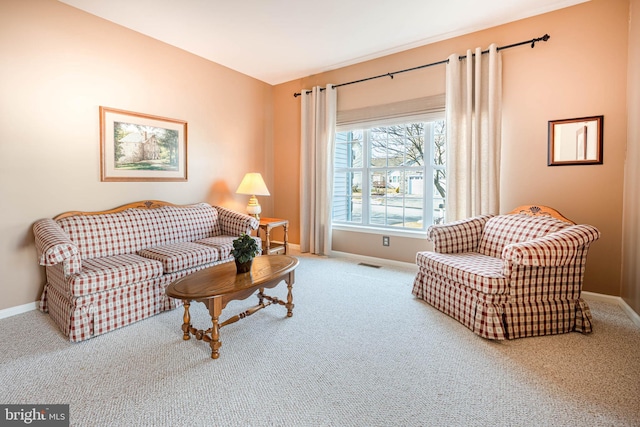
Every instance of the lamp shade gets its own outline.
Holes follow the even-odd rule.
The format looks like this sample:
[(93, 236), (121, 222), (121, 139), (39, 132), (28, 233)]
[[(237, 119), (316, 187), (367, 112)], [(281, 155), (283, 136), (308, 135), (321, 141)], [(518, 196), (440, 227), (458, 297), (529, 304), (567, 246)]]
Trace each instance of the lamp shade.
[(236, 191), (237, 194), (254, 195), (269, 196), (270, 194), (268, 189), (260, 173), (247, 173), (244, 177)]

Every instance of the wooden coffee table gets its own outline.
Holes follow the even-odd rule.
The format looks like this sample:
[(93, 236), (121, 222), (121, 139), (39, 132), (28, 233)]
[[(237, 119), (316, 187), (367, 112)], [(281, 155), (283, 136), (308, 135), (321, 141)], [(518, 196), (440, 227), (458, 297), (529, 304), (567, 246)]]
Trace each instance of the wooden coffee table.
[[(299, 262), (296, 258), (285, 255), (276, 255), (268, 256), (264, 255), (254, 258), (251, 272), (237, 275), (234, 261), (221, 264), (193, 273), (174, 282), (167, 287), (166, 294), (170, 297), (181, 299), (184, 303), (183, 329), (183, 340), (189, 340), (192, 334), (199, 340), (209, 342), (212, 350), (211, 358), (218, 359), (221, 345), (219, 331), (222, 327), (236, 322), (272, 304), (284, 305), (287, 309), (287, 317), (292, 317), (293, 304), (292, 289), (295, 277), (294, 272)], [(212, 327), (206, 330), (198, 330), (192, 326), (189, 310), (191, 301), (203, 302), (208, 308), (212, 321)], [(246, 299), (253, 294), (258, 289), (258, 305), (251, 308), (220, 323), (220, 315), (222, 311), (230, 301)], [(287, 283), (288, 293), (286, 302), (275, 297), (264, 295), (264, 289), (276, 287), (283, 280)]]

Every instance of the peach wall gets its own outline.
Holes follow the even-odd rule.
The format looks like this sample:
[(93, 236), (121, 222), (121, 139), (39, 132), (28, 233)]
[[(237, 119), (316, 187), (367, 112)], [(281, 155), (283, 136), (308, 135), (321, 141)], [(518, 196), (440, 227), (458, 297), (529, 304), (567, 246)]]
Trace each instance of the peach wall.
[(623, 227), (623, 265), (621, 297), (639, 314), (640, 312), (640, 175), (640, 43), (640, 0), (631, 0), (631, 13), (629, 35), (628, 76), (627, 74), (628, 90), (628, 135), (627, 162), (625, 168), (625, 181)]
[[(300, 147), (299, 143), (300, 131), (300, 104), (298, 99), (293, 97), (293, 93), (299, 91), (299, 86), (296, 81), (275, 86), (274, 91), (274, 150), (273, 154), (274, 174), (274, 184), (273, 199), (275, 216), (281, 218), (287, 218), (289, 222), (289, 232), (288, 236), (289, 242), (300, 244), (300, 223), (299, 219), (300, 213), (299, 205), (300, 199), (299, 193), (300, 189)], [(275, 228), (273, 232), (278, 232), (279, 228)]]
[[(274, 92), (274, 162), (280, 176), (275, 180), (277, 194), (286, 189), (290, 195), (284, 204), (276, 200), (274, 208), (277, 216), (286, 216), (292, 220), (292, 241), (297, 241), (299, 188), (297, 170), (288, 166), (297, 164), (299, 156), (299, 100), (291, 95), (313, 85), (336, 84), (446, 59), (452, 52), (463, 53), (468, 48), (479, 46), (486, 48), (492, 41), (502, 46), (550, 33), (552, 39), (533, 48), (525, 46), (503, 51), (503, 135), (501, 193), (501, 211), (505, 212), (518, 205), (533, 203), (552, 206), (576, 222), (592, 224), (600, 229), (603, 237), (590, 250), (584, 290), (613, 295), (620, 295), (623, 174), (627, 127), (626, 100), (628, 0), (593, 0), (586, 3), (355, 65), (276, 86)], [(547, 167), (547, 122), (551, 120), (604, 114), (604, 165)], [(380, 104), (444, 92), (444, 65), (396, 76), (338, 88), (338, 109), (346, 109), (373, 104)], [(332, 250), (385, 258), (380, 237), (335, 231)], [(417, 246), (430, 247), (426, 241), (392, 236), (392, 246), (388, 249), (394, 259), (413, 263)]]
[[(38, 267), (31, 228), (34, 221), (70, 210), (103, 210), (136, 200), (159, 199), (179, 204), (206, 201), (244, 209), (247, 199), (233, 193), (245, 172), (252, 170), (264, 172), (268, 187), (272, 182), (272, 163), (268, 156), (272, 149), (272, 86), (53, 0), (3, 0), (0, 5), (0, 156), (0, 296), (0, 310), (29, 303), (38, 299), (45, 280), (43, 270)], [(189, 182), (171, 183), (113, 183), (99, 182), (99, 109), (100, 105), (188, 121)], [(271, 213), (272, 200), (264, 197), (261, 202), (266, 213)]]

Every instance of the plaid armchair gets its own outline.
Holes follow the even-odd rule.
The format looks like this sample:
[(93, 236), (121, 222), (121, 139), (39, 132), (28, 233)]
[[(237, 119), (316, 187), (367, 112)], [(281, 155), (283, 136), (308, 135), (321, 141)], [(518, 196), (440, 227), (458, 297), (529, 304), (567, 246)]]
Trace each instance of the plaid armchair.
[(413, 294), (462, 323), (477, 334), (485, 338), (499, 340), (571, 332), (590, 333), (592, 329), (590, 308), (580, 296), (588, 249), (591, 243), (599, 238), (599, 230), (589, 225), (578, 225), (548, 216), (532, 216), (520, 213), (494, 216), (487, 215), (429, 227), (428, 239), (433, 242), (434, 251), (417, 252), (416, 260), (419, 270), (414, 281)]

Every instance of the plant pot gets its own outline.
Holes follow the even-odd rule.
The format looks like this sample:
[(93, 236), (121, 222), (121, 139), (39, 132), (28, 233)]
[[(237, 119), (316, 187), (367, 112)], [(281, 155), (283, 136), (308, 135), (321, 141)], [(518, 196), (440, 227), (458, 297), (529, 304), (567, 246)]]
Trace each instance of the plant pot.
[(252, 258), (251, 260), (243, 263), (238, 262), (238, 260), (234, 260), (236, 266), (237, 274), (241, 274), (246, 273), (251, 271), (251, 268), (253, 260)]

